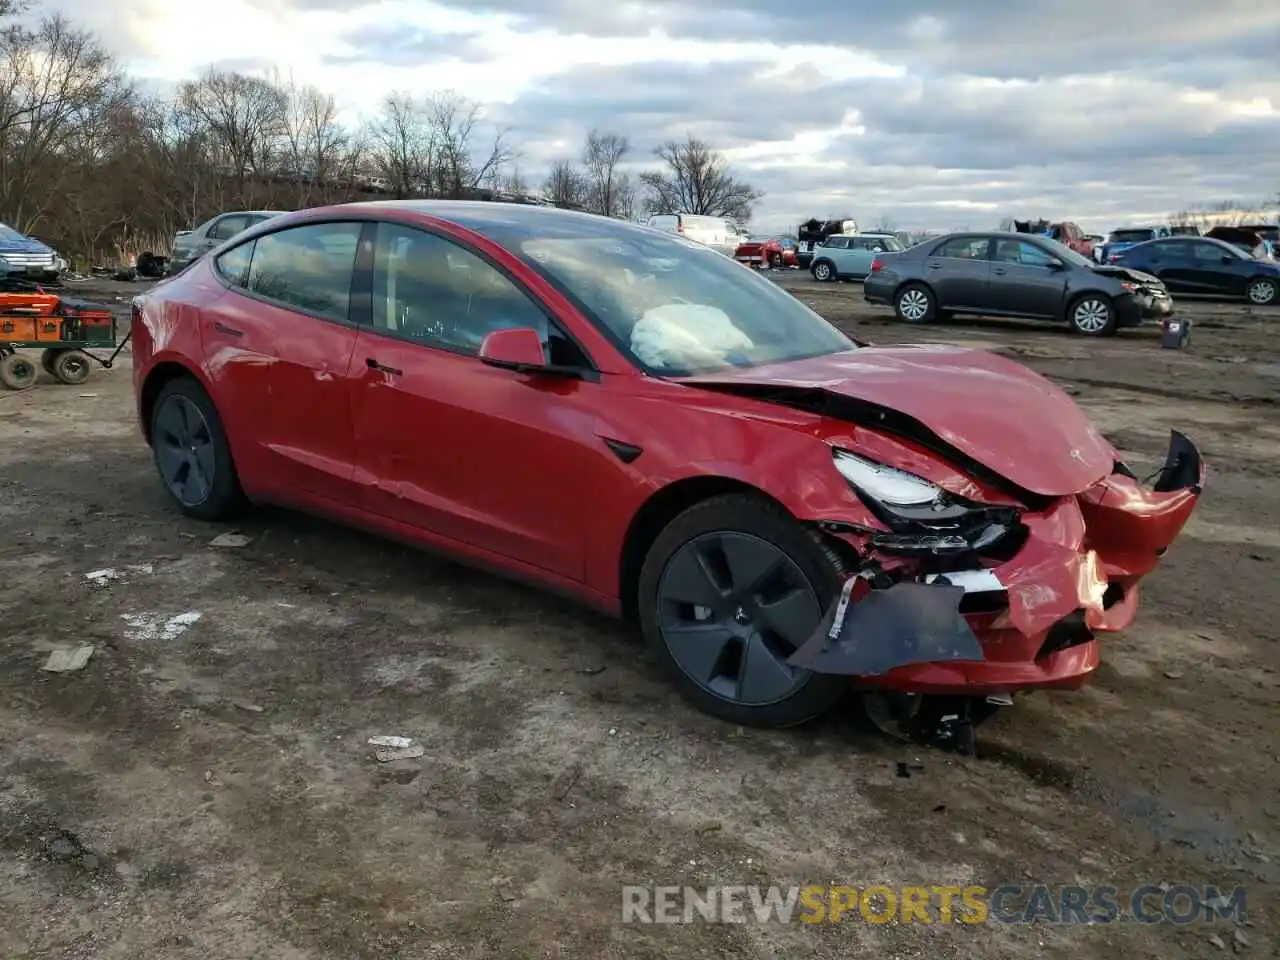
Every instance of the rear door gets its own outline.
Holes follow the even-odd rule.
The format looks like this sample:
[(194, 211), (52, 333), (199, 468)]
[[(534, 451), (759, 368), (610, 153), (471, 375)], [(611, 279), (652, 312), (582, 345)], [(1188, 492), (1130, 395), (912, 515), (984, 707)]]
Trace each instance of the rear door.
[(1248, 272), (1246, 268), (1248, 261), (1212, 243), (1201, 241), (1190, 243), (1190, 261), (1186, 268), (1189, 281), (1195, 283), (1200, 293), (1236, 296), (1243, 295)]
[(988, 237), (965, 235), (958, 235), (939, 243), (924, 259), (924, 279), (933, 287), (941, 308), (982, 310), (989, 309), (989, 296), (991, 261), (990, 256), (991, 241)]
[(220, 254), (212, 266), (231, 290), (201, 314), (201, 334), (208, 372), (228, 406), (228, 432), (233, 438), (246, 485), (288, 502), (309, 496), (347, 502), (353, 498), (354, 462), (349, 373), (358, 332), (349, 311), (362, 223), (348, 221), (303, 225), (260, 236)]
[(1152, 274), (1162, 280), (1171, 293), (1205, 293), (1196, 275), (1196, 266), (1191, 256), (1192, 243), (1180, 240), (1171, 239), (1166, 241), (1158, 241), (1146, 247), (1145, 267), (1136, 267)]

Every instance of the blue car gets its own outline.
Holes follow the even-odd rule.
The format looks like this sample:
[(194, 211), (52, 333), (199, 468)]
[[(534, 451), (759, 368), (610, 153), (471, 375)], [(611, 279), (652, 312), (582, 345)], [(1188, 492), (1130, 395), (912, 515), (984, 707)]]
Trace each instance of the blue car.
[(0, 223), (0, 282), (7, 280), (55, 281), (67, 265), (51, 247), (38, 240), (26, 236), (5, 224)]
[(1167, 226), (1154, 226), (1156, 227), (1124, 228), (1112, 231), (1107, 240), (1103, 245), (1099, 261), (1103, 263), (1110, 263), (1112, 257), (1141, 243), (1173, 236), (1173, 230)]
[(1109, 263), (1156, 276), (1174, 294), (1203, 294), (1246, 299), (1251, 305), (1268, 306), (1280, 304), (1280, 266), (1274, 262), (1256, 259), (1229, 243), (1208, 237), (1174, 236), (1138, 244), (1110, 257)]

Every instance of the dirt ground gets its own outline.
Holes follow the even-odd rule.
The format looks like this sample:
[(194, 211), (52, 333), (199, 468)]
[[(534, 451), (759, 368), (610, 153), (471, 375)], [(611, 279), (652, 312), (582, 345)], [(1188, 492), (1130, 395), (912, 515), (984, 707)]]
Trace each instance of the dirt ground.
[[(1081, 693), (1030, 696), (980, 730), (980, 756), (968, 759), (907, 747), (863, 728), (848, 709), (812, 728), (773, 734), (724, 726), (684, 706), (628, 631), (556, 599), (317, 520), (269, 510), (234, 529), (253, 539), (241, 549), (209, 545), (224, 529), (183, 519), (167, 504), (133, 420), (128, 360), (74, 388), (48, 383), (0, 398), (0, 550), (4, 621), (0, 666), (0, 956), (7, 958), (450, 958), (879, 958), (1131, 957), (1280, 956), (1280, 710), (1280, 345), (1280, 314), (1221, 304), (1185, 304), (1197, 326), (1188, 351), (1163, 350), (1150, 330), (1094, 343), (1053, 328), (992, 321), (907, 329), (863, 303), (858, 285), (821, 286), (791, 276), (796, 294), (859, 337), (873, 341), (938, 340), (996, 348), (1063, 383), (1136, 466), (1154, 468), (1175, 426), (1199, 442), (1211, 471), (1199, 510), (1146, 589), (1137, 625), (1107, 643), (1097, 680)], [(1250, 913), (1246, 925), (712, 925), (622, 925), (622, 884), (1032, 884), (1244, 884)], [(422, 758), (378, 764), (366, 739), (383, 733), (413, 737), (426, 748)], [(88, 666), (72, 674), (42, 672), (51, 647), (94, 643)], [(102, 284), (77, 291), (126, 306), (137, 286)], [(109, 568), (119, 577), (95, 585), (84, 574)], [(896, 775), (899, 760), (921, 764), (908, 779)]]

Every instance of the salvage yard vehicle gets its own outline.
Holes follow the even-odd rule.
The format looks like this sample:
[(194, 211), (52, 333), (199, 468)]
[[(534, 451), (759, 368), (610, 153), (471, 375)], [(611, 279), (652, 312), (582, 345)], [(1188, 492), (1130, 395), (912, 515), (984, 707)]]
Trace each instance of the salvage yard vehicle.
[(972, 314), (1063, 321), (1078, 333), (1093, 336), (1110, 335), (1118, 328), (1172, 316), (1173, 302), (1160, 279), (1130, 268), (1096, 264), (1093, 260), (1042, 236), (1022, 233), (960, 233), (943, 236), (895, 254), (885, 254), (876, 259), (864, 284), (864, 298), (871, 303), (893, 306), (900, 321), (923, 324), (959, 314)]
[(1102, 251), (1099, 257), (1094, 257), (1101, 262), (1110, 262), (1110, 257), (1140, 243), (1172, 236), (1172, 228), (1168, 226), (1155, 226), (1151, 227), (1122, 228), (1113, 231), (1103, 245)]
[(1117, 266), (1141, 271), (1159, 278), (1168, 289), (1176, 293), (1225, 296), (1243, 298), (1253, 305), (1268, 306), (1280, 303), (1280, 264), (1254, 258), (1228, 242), (1208, 237), (1170, 237), (1162, 240), (1139, 244), (1113, 256), (1112, 261)]
[(728, 257), (733, 257), (743, 238), (736, 224), (723, 217), (679, 213), (653, 215), (648, 218), (645, 225), (651, 228), (679, 235), (708, 247)]
[(6, 224), (0, 223), (0, 283), (9, 280), (28, 280), (38, 282), (56, 281), (67, 266), (66, 261), (53, 249), (41, 241), (25, 235)]
[(284, 211), (261, 211), (238, 211), (226, 212), (208, 220), (191, 231), (178, 231), (175, 235), (173, 246), (165, 272), (171, 276), (179, 273), (205, 253), (249, 227), (279, 215)]
[(320, 513), (558, 590), (637, 624), (682, 693), (704, 712), (737, 723), (787, 727), (821, 715), (851, 688), (918, 695), (919, 735), (946, 742), (977, 706), (1031, 689), (1078, 687), (1099, 667), (1100, 635), (1125, 628), (1135, 616), (1140, 582), (1174, 541), (1196, 505), (1205, 473), (1195, 445), (1176, 432), (1155, 485), (1143, 484), (1068, 395), (1040, 375), (994, 353), (937, 345), (875, 347), (851, 339), (765, 277), (682, 238), (607, 218), (555, 209), (460, 201), (384, 201), (306, 210), (258, 225), (133, 302), (134, 389), (140, 423), (168, 498), (186, 515), (216, 522), (250, 503), (273, 503)]
[(894, 235), (881, 233), (877, 234), (842, 235), (830, 236), (814, 247), (810, 271), (814, 278), (819, 281), (862, 280), (871, 272), (872, 264), (880, 254), (901, 252), (905, 249)]
[(740, 242), (734, 254), (734, 260), (754, 266), (776, 268), (797, 266), (797, 242), (788, 237), (770, 237), (768, 238), (748, 238)]

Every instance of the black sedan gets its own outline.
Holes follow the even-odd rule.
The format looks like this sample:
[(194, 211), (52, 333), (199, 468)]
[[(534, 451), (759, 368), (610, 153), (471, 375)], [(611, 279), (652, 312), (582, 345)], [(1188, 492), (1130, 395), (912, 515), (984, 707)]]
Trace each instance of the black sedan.
[(1128, 269), (1136, 269), (1159, 277), (1169, 290), (1177, 293), (1240, 297), (1255, 305), (1266, 306), (1280, 303), (1280, 266), (1273, 262), (1256, 259), (1227, 241), (1204, 237), (1171, 237), (1138, 244), (1119, 253), (1110, 262)]
[(867, 302), (893, 306), (900, 320), (921, 324), (959, 313), (1065, 321), (1077, 332), (1093, 336), (1112, 334), (1117, 328), (1171, 316), (1174, 307), (1166, 289), (1157, 278), (1126, 267), (1100, 265), (1054, 241), (1029, 234), (991, 233), (956, 233), (922, 243), (901, 252), (877, 257), (863, 287)]

